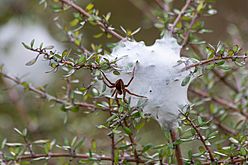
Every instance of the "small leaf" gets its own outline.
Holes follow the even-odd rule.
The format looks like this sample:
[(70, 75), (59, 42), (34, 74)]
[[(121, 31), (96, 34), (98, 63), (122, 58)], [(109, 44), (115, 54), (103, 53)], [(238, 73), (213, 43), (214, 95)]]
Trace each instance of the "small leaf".
[(22, 45), (27, 49), (31, 49), (31, 47), (30, 47), (23, 42), (22, 41)]
[(129, 135), (133, 134), (132, 133), (131, 129), (127, 127), (123, 127), (123, 128), (126, 134), (127, 133)]
[(186, 86), (189, 82), (191, 78), (189, 74), (188, 76), (186, 76), (183, 80), (181, 84), (181, 86)]
[(90, 3), (86, 6), (86, 10), (88, 10), (88, 11), (94, 8), (94, 4)]
[(113, 73), (115, 75), (121, 75), (119, 74), (121, 73), (116, 70), (114, 70)]
[(41, 140), (37, 140), (32, 143), (36, 144), (45, 144), (49, 142), (49, 140), (45, 140), (39, 139)]
[(137, 33), (142, 29), (140, 28), (137, 29), (133, 32), (130, 34), (133, 35)]
[(36, 57), (25, 64), (27, 66), (31, 66), (32, 65), (38, 60), (39, 56), (38, 54)]
[(33, 39), (30, 44), (31, 46), (31, 48), (33, 48), (35, 40)]
[(70, 22), (70, 26), (74, 27), (74, 26), (78, 25), (79, 21), (80, 20), (76, 18), (74, 19)]
[(52, 45), (48, 46), (47, 46), (43, 49), (49, 50), (54, 48), (54, 46)]
[(22, 132), (16, 128), (13, 129), (20, 135), (23, 136)]
[(112, 13), (108, 12), (105, 17), (106, 21), (108, 21), (110, 19), (111, 15), (111, 14)]
[(1, 149), (4, 149), (5, 146), (7, 142), (7, 141), (6, 137), (2, 142), (1, 147)]
[(27, 136), (27, 129), (25, 128), (22, 132), (23, 136)]
[(100, 33), (98, 34), (97, 34), (92, 37), (97, 38), (98, 38), (102, 37), (104, 33)]
[(41, 43), (39, 48), (42, 49), (43, 47), (43, 42)]
[(230, 137), (229, 139), (232, 143), (236, 144), (239, 144), (239, 141), (232, 137)]

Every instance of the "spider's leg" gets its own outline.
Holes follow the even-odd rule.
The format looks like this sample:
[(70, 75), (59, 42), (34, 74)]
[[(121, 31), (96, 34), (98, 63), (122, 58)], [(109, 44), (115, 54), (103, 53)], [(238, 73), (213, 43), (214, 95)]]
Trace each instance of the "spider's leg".
[(138, 97), (147, 98), (147, 97), (139, 95), (136, 94), (131, 92), (127, 89), (124, 90), (131, 95), (137, 96)]
[(115, 86), (111, 84), (110, 86), (105, 80), (104, 78), (103, 80), (104, 84), (110, 88), (114, 88)]
[(104, 73), (104, 72), (101, 71), (101, 72), (103, 76), (108, 82), (110, 84), (113, 86), (116, 85), (110, 81), (106, 76)]
[(123, 92), (123, 100), (126, 104), (127, 102), (126, 98), (125, 100), (126, 95), (126, 91), (125, 90), (127, 89), (124, 89)]
[(117, 95), (117, 90), (115, 89), (111, 96), (112, 98), (116, 92)]
[(115, 99), (118, 107), (120, 107), (120, 105), (117, 95), (118, 97), (118, 93), (116, 91), (115, 95)]
[(134, 67), (132, 72), (132, 76), (128, 83), (128, 84), (125, 85), (125, 87), (128, 87), (134, 78), (135, 67)]

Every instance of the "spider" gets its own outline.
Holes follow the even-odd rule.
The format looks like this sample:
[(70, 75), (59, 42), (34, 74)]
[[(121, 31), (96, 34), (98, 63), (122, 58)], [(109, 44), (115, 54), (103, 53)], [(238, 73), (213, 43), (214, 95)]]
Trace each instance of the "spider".
[[(118, 99), (117, 97), (118, 95), (122, 95), (123, 93), (123, 99), (126, 104), (127, 102), (126, 98), (125, 100), (126, 94), (127, 93), (134, 96), (138, 97), (147, 98), (144, 96), (142, 96), (131, 92), (127, 89), (126, 89), (131, 83), (134, 78), (135, 67), (134, 67), (132, 72), (132, 76), (128, 83), (125, 85), (122, 79), (117, 79), (115, 83), (111, 82), (102, 71), (101, 71), (104, 78), (103, 80), (104, 84), (110, 88), (115, 88), (111, 96), (112, 98), (115, 94), (115, 99), (118, 105), (119, 105)], [(107, 82), (105, 80), (106, 78)]]

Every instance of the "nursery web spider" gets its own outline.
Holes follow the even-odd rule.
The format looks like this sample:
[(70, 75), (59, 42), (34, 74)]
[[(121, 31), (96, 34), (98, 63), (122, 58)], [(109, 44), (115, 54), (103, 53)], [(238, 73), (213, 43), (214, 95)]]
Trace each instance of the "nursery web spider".
[(126, 97), (126, 93), (127, 93), (134, 96), (138, 97), (147, 98), (144, 96), (142, 96), (131, 92), (127, 89), (126, 89), (131, 83), (134, 78), (135, 67), (134, 67), (132, 72), (132, 76), (128, 83), (125, 85), (122, 79), (115, 80), (117, 81), (114, 83), (109, 80), (104, 73), (104, 72), (101, 71), (104, 78), (103, 79), (104, 84), (110, 88), (115, 88), (113, 93), (112, 93), (111, 97), (115, 96), (115, 99), (118, 105), (119, 105), (118, 99), (117, 97), (118, 95), (122, 95), (123, 93), (123, 100), (126, 104), (127, 102), (125, 98)]

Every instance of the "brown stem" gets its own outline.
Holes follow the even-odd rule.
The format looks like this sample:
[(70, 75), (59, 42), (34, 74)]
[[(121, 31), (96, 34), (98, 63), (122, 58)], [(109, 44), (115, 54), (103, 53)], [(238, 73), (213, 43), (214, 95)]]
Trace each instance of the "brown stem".
[(182, 16), (185, 12), (189, 6), (192, 1), (193, 0), (187, 0), (185, 4), (178, 15), (170, 29), (171, 33), (174, 33), (175, 29), (175, 27), (180, 20)]
[(226, 80), (226, 75), (222, 75), (219, 71), (215, 70), (213, 70), (213, 72), (219, 79), (220, 80), (228, 87), (234, 91), (234, 92), (239, 93), (239, 91), (237, 87), (236, 87), (232, 84)]
[(146, 1), (139, 1), (129, 0), (130, 4), (131, 3), (140, 10), (141, 10), (144, 15), (153, 23), (156, 23), (157, 18), (155, 18), (157, 17), (153, 15), (152, 10), (149, 5), (148, 5)]
[[(86, 160), (90, 158), (94, 158), (98, 161), (112, 161), (112, 158), (110, 156), (100, 155), (94, 155), (91, 157), (90, 155), (86, 154), (80, 154), (60, 153), (50, 153), (48, 154), (36, 154), (30, 155), (32, 154), (26, 155), (22, 155), (17, 158), (17, 161), (30, 160), (30, 159), (41, 158), (63, 158), (68, 157), (73, 158), (86, 159)], [(137, 162), (136, 158), (128, 157), (123, 158), (128, 162)], [(5, 162), (10, 162), (13, 160), (2, 160)], [(139, 162), (143, 163), (146, 161), (142, 160), (139, 160)]]
[(186, 44), (187, 44), (190, 33), (190, 31), (192, 27), (196, 21), (199, 16), (199, 15), (200, 14), (196, 13), (191, 21), (189, 26), (187, 32), (184, 33), (184, 39), (182, 45), (184, 48)]
[(235, 55), (233, 56), (226, 56), (216, 57), (209, 59), (203, 60), (196, 63), (194, 63), (190, 65), (187, 66), (180, 71), (183, 71), (188, 70), (188, 69), (196, 67), (205, 65), (211, 63), (216, 62), (222, 60), (230, 60), (243, 59), (245, 61), (248, 57), (247, 55)]
[(169, 5), (168, 5), (164, 2), (161, 0), (155, 0), (155, 1), (158, 5), (159, 6), (165, 11), (167, 12), (171, 10), (170, 9)]
[[(181, 152), (181, 150), (178, 144), (176, 144), (175, 147), (175, 155), (177, 160), (177, 164), (179, 165), (183, 165), (183, 161), (182, 157), (183, 159)], [(177, 135), (176, 130), (172, 128), (171, 130), (170, 128), (170, 133), (173, 144), (177, 139)]]
[[(82, 8), (76, 4), (71, 0), (60, 0), (61, 2), (66, 4), (70, 6), (80, 13), (88, 18), (92, 16)], [(96, 20), (97, 25), (98, 25), (106, 31), (104, 32), (106, 32), (112, 35), (121, 40), (125, 38), (110, 28), (108, 28), (105, 24), (98, 20)]]
[(218, 97), (213, 97), (209, 96), (209, 94), (203, 91), (198, 90), (194, 89), (189, 89), (189, 91), (201, 97), (208, 98), (212, 101), (229, 109), (233, 111), (233, 112), (237, 112), (241, 114), (247, 118), (248, 118), (248, 114), (239, 109), (230, 101), (228, 101)]
[[(138, 165), (140, 161), (139, 162), (140, 159), (138, 155), (138, 153), (136, 149), (136, 143), (132, 135), (133, 134), (128, 134), (134, 153), (134, 156), (136, 160), (136, 164)], [(126, 119), (122, 120), (124, 121), (124, 125), (127, 127), (129, 127)]]
[(183, 114), (181, 114), (185, 116), (187, 121), (189, 122), (192, 127), (196, 132), (197, 136), (201, 139), (200, 140), (202, 143), (204, 147), (209, 155), (211, 162), (215, 162), (215, 158), (214, 157), (211, 149), (210, 146), (207, 145), (205, 141), (206, 140), (203, 136), (198, 128), (189, 117), (189, 116)]
[[(55, 101), (57, 103), (65, 105), (71, 105), (71, 103), (66, 100), (61, 99), (57, 98), (56, 97), (51, 95), (40, 89), (35, 87), (30, 84), (27, 84), (26, 88), (31, 91), (37, 94), (43, 98), (44, 98), (50, 101)], [(89, 110), (95, 110), (96, 108), (96, 106), (95, 105), (84, 102), (73, 102), (73, 105), (78, 106), (82, 108), (85, 108)], [(0, 72), (0, 76), (1, 74), (3, 77), (8, 79), (16, 83), (17, 84), (21, 85), (22, 84), (26, 82), (24, 82), (19, 79), (8, 75), (2, 72)], [(100, 109), (103, 110), (109, 110), (107, 109)]]

